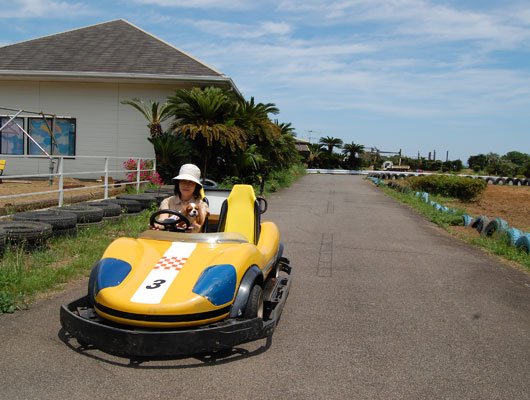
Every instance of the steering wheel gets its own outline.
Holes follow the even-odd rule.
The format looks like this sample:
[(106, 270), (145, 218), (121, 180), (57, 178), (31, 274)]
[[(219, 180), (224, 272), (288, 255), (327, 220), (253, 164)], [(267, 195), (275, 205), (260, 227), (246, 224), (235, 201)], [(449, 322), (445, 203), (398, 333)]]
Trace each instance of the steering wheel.
[[(159, 210), (152, 214), (150, 218), (150, 224), (152, 227), (156, 223), (160, 225), (164, 226), (164, 230), (175, 232), (187, 232), (187, 231), (191, 224), (188, 218), (178, 211), (169, 209)], [(178, 219), (166, 219), (160, 222), (156, 217), (162, 214), (168, 214), (173, 215), (178, 217)], [(184, 228), (176, 225), (184, 222)]]

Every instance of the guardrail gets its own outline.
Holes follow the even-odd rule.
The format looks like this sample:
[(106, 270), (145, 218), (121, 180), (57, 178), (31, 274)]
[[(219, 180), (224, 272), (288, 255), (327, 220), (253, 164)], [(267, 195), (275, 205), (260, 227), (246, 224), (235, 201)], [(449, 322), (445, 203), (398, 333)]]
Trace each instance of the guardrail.
[[(136, 185), (136, 191), (139, 192), (140, 185), (150, 181), (146, 180), (141, 180), (142, 176), (142, 172), (156, 172), (156, 159), (149, 157), (121, 157), (99, 156), (53, 156), (49, 157), (45, 156), (23, 156), (1, 155), (1, 159), (45, 159), (50, 161), (50, 173), (46, 174), (3, 175), (0, 178), (3, 181), (12, 179), (31, 178), (50, 178), (50, 187), (54, 178), (58, 177), (58, 189), (41, 192), (24, 193), (0, 196), (0, 199), (40, 195), (54, 193), (58, 193), (58, 205), (62, 207), (64, 200), (64, 193), (72, 191), (87, 189), (87, 187), (71, 188), (64, 188), (64, 177), (70, 176), (78, 178), (83, 175), (99, 175), (103, 177), (101, 185), (91, 185), (90, 188), (104, 188), (104, 199), (108, 198), (109, 188), (125, 185)], [(65, 172), (65, 160), (83, 160), (96, 161), (99, 159), (103, 161), (104, 168), (101, 170)], [(136, 160), (137, 170), (131, 170), (124, 167), (120, 169), (109, 169), (109, 161), (126, 160)], [(113, 174), (117, 174), (125, 179), (119, 183), (109, 183), (109, 179)], [(153, 161), (153, 167), (148, 169), (141, 169), (141, 164), (146, 161)], [(136, 174), (136, 179), (133, 181), (124, 181), (131, 174)], [(6, 165), (9, 166), (9, 160)]]

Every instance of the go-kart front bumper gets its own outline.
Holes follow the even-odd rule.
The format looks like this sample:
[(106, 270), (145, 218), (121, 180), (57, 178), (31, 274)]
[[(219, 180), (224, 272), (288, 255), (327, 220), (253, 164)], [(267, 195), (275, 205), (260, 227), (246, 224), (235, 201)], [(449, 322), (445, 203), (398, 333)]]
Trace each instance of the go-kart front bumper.
[(89, 304), (88, 296), (82, 297), (60, 308), (60, 319), (63, 329), (77, 339), (80, 344), (90, 344), (106, 352), (120, 356), (139, 357), (158, 357), (179, 356), (212, 352), (231, 348), (237, 345), (263, 338), (272, 335), (279, 320), (289, 292), (292, 276), (278, 278), (279, 296), (267, 320), (263, 322), (262, 318), (246, 319), (231, 319), (204, 326), (185, 329), (169, 330), (137, 328), (118, 324), (105, 320), (98, 316)]

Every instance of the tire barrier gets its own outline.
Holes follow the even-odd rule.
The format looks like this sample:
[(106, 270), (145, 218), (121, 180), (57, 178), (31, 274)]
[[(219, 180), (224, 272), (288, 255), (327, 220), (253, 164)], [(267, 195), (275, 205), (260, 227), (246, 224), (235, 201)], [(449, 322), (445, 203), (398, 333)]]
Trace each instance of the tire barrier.
[(516, 243), (516, 247), (519, 248), (523, 249), (525, 252), (530, 254), (530, 234), (528, 233), (524, 233), (526, 234), (521, 235), (517, 241)]
[(102, 226), (103, 222), (104, 211), (100, 208), (95, 207), (86, 205), (75, 204), (66, 206), (53, 208), (57, 210), (64, 212), (69, 212), (74, 213), (77, 217), (77, 230), (84, 229), (90, 227), (98, 227)]
[(507, 241), (510, 245), (515, 246), (518, 239), (521, 237), (522, 233), (519, 229), (515, 228), (508, 228), (506, 232), (506, 237)]
[[(454, 217), (450, 223), (453, 225), (460, 225), (469, 226), (476, 229), (480, 233), (482, 237), (493, 237), (506, 240), (509, 245), (520, 247), (525, 251), (530, 254), (530, 233), (523, 233), (517, 228), (510, 228), (505, 220), (498, 218), (490, 221), (488, 217), (484, 215), (474, 218), (467, 214), (461, 214)], [(429, 194), (426, 192), (417, 192), (412, 193), (410, 190), (406, 193), (419, 197), (427, 203), (431, 204), (437, 211), (454, 214), (458, 214), (458, 211), (439, 204), (432, 200), (429, 200)], [(496, 178), (504, 181), (500, 184), (510, 183), (520, 185), (530, 183), (530, 178), (514, 178), (510, 181), (503, 178)], [(391, 181), (388, 186), (400, 191), (404, 191), (408, 186), (401, 185)], [(369, 178), (377, 184), (378, 178)], [(487, 181), (494, 178), (486, 178)]]
[(482, 233), (483, 230), (489, 221), (489, 218), (486, 216), (479, 216), (472, 221), (471, 226), (472, 227), (476, 229), (479, 233)]
[(121, 216), (121, 206), (117, 204), (104, 202), (87, 202), (83, 203), (78, 203), (80, 204), (98, 208), (103, 210), (103, 220), (110, 221), (119, 220)]
[(139, 202), (142, 210), (151, 207), (152, 204), (156, 204), (157, 201), (155, 197), (150, 194), (121, 194), (115, 197), (118, 199), (135, 200)]
[(6, 243), (18, 247), (22, 247), (26, 250), (30, 251), (43, 248), (45, 247), (48, 240), (52, 235), (52, 226), (46, 223), (31, 221), (0, 221), (0, 228), (4, 230), (6, 234)]
[(67, 236), (76, 236), (77, 232), (76, 223), (77, 225), (77, 215), (71, 212), (60, 211), (56, 210), (41, 210), (37, 211), (31, 211), (18, 213), (13, 216), (13, 220), (18, 221), (34, 221), (46, 223), (52, 225), (52, 236), (56, 237)]
[(6, 245), (7, 234), (5, 230), (1, 228), (0, 229), (0, 255), (4, 253)]
[(498, 238), (502, 236), (506, 231), (508, 229), (508, 225), (506, 221), (500, 218), (495, 218), (494, 220), (490, 221), (482, 231), (481, 236), (485, 237), (489, 237), (494, 235)]
[(135, 200), (119, 199), (108, 199), (101, 202), (104, 203), (111, 203), (119, 205), (121, 207), (122, 215), (137, 215), (141, 212), (142, 208), (140, 203)]

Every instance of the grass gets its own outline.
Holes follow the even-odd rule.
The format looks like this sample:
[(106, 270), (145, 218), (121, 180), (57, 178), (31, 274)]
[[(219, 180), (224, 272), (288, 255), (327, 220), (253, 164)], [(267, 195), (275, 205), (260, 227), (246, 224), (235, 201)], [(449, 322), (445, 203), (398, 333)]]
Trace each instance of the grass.
[[(435, 208), (421, 198), (414, 195), (414, 193), (408, 194), (398, 192), (384, 185), (380, 185), (387, 195), (394, 198), (399, 201), (408, 205), (425, 216), (432, 222), (443, 228), (451, 234), (466, 242), (480, 247), (490, 253), (498, 256), (505, 260), (515, 263), (525, 268), (525, 270), (530, 271), (530, 255), (523, 250), (510, 245), (503, 238), (489, 237), (478, 237), (455, 231), (456, 230), (450, 228), (455, 225), (462, 225), (462, 219), (460, 216), (465, 212), (458, 209), (456, 214), (445, 213), (435, 210)], [(428, 199), (444, 205), (457, 199), (430, 195)]]
[(119, 221), (106, 224), (104, 228), (92, 228), (80, 231), (76, 237), (70, 238), (60, 238), (49, 241), (46, 249), (29, 253), (20, 248), (8, 248), (0, 262), (0, 313), (9, 313), (25, 307), (40, 293), (52, 290), (61, 289), (63, 284), (80, 277), (88, 276), (92, 266), (100, 257), (108, 245), (116, 238), (122, 236), (137, 237), (139, 233), (146, 230), (150, 215), (154, 210), (144, 210), (140, 216), (125, 217)]

